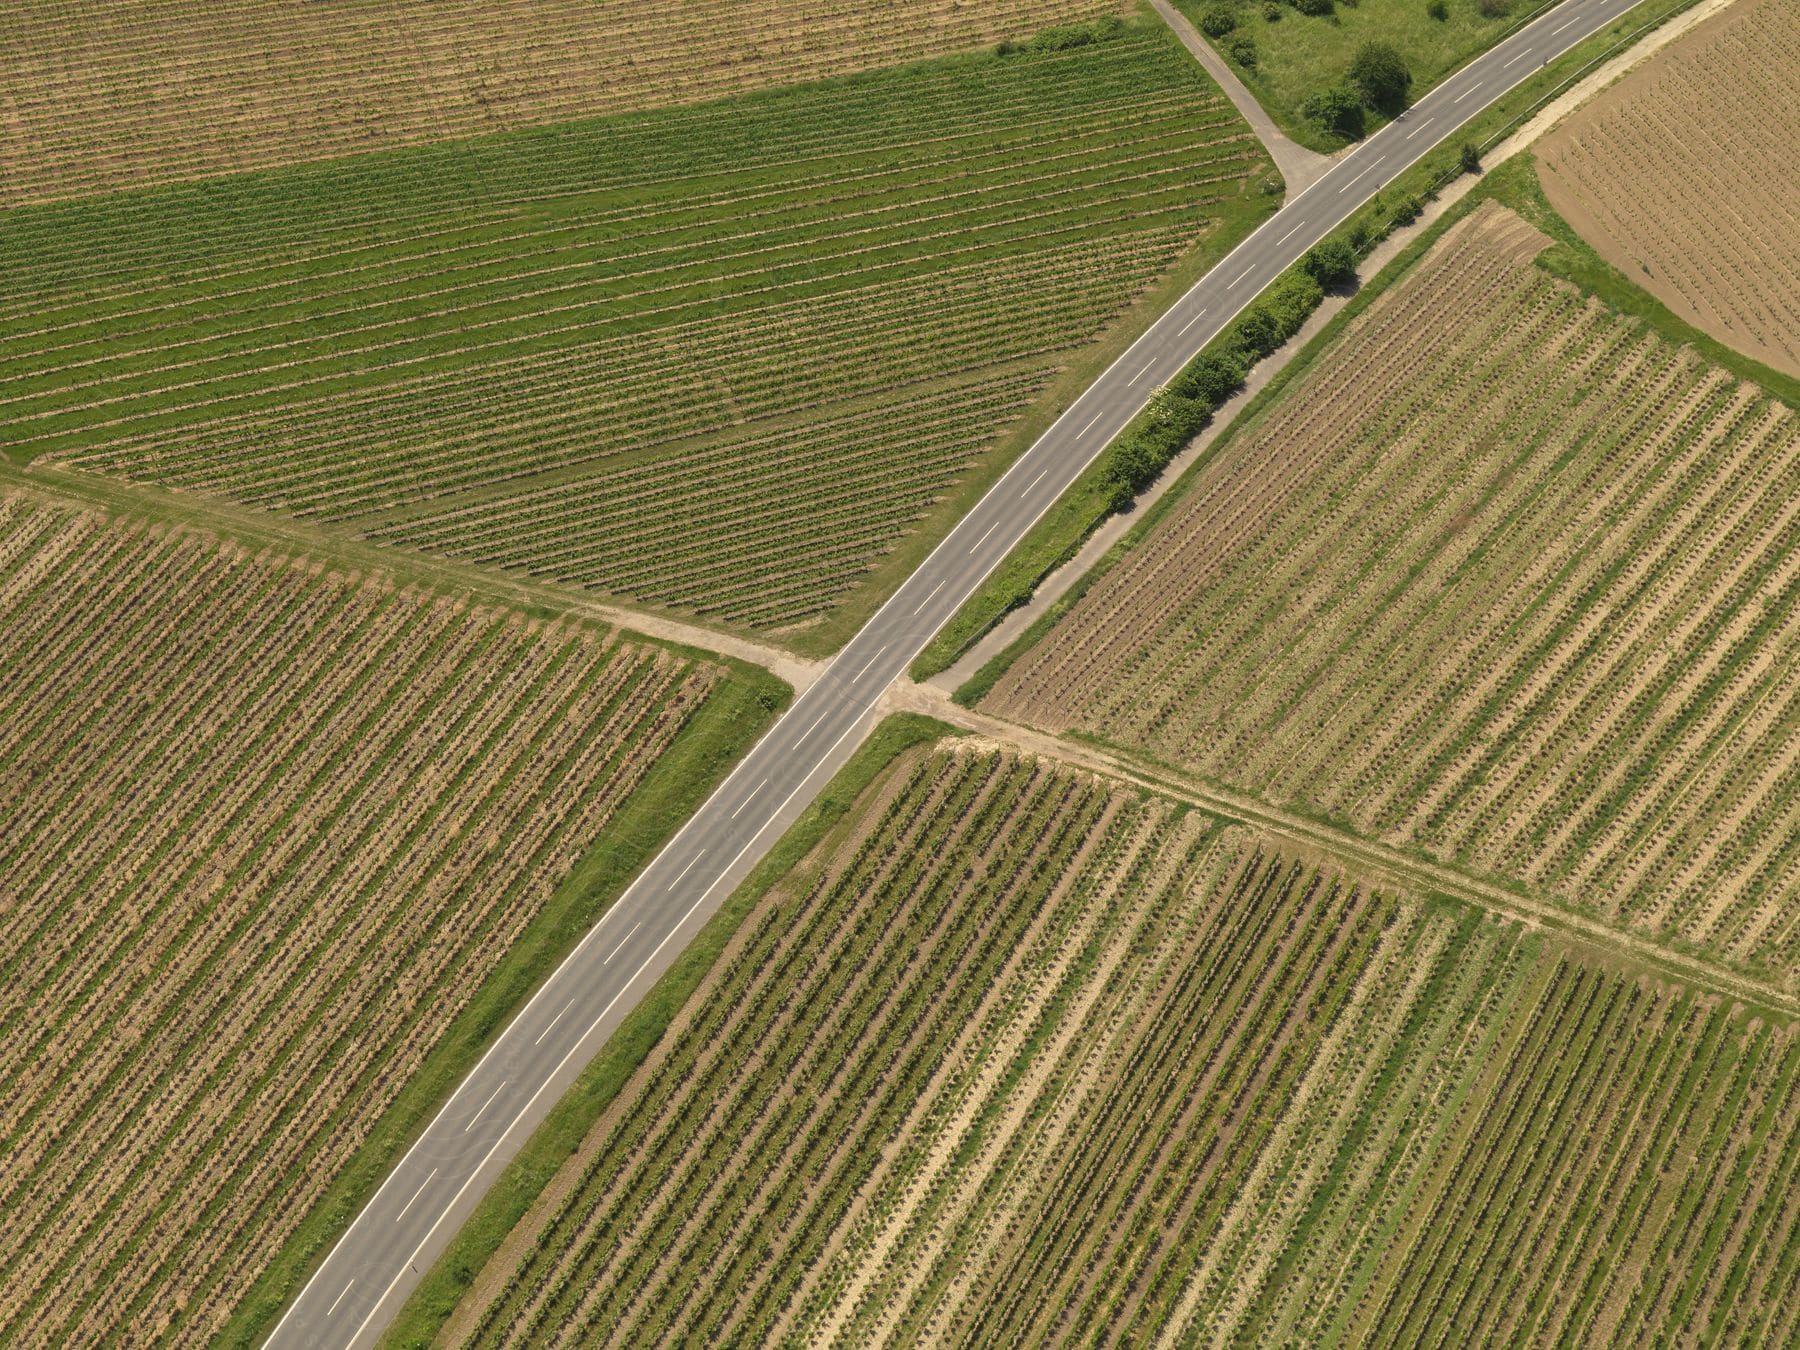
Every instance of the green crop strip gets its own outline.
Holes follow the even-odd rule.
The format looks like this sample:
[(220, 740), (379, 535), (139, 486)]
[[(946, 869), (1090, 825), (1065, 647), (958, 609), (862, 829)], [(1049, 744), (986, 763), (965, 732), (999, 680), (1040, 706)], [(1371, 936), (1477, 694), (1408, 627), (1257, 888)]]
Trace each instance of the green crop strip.
[(829, 647), (1017, 448), (1006, 429), (1065, 395), (1056, 378), (1113, 341), (1118, 318), (1161, 277), (1223, 253), (1274, 207), (1268, 161), (1235, 113), (1160, 24), (1106, 25), (1085, 45), (974, 54), (688, 108), (597, 120), (7, 212), (0, 247), (10, 291), (0, 306), (0, 448), (18, 463), (41, 458), (352, 527), (377, 539), (584, 585), (628, 600), (744, 627), (819, 630), (810, 641)]

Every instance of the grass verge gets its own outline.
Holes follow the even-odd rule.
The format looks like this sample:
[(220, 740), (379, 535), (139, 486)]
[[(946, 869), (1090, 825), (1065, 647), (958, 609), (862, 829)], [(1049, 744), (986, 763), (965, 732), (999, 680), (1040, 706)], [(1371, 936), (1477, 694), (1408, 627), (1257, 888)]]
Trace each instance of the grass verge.
[[(1485, 150), (1503, 139), (1547, 103), (1623, 48), (1693, 5), (1699, 0), (1644, 0), (1639, 6), (1537, 73), (1472, 120), (1458, 136), (1393, 181), (1327, 238), (1347, 240), (1360, 254), (1417, 216), (1423, 204), (1462, 172), (1458, 149), (1465, 139)], [(912, 678), (923, 681), (949, 668), (1007, 614), (1029, 601), (1041, 581), (1071, 557), (1114, 510), (1101, 457), (1094, 462), (927, 646), (911, 667)], [(1316, 358), (1317, 350), (1378, 295), (1452, 223), (1488, 194), (1515, 205), (1491, 184), (1507, 182), (1503, 166), (1360, 289), (1352, 302), (1254, 398), (1193, 468), (1203, 464)], [(1701, 347), (1709, 356), (1725, 349), (1681, 321), (1598, 257), (1557, 217), (1557, 231), (1538, 223), (1581, 259), (1569, 258), (1565, 275), (1619, 307), (1656, 321), (1660, 330)], [(1162, 512), (1156, 508), (1040, 620), (957, 691), (957, 700), (972, 704), (1120, 552), (1130, 547)], [(1793, 381), (1732, 352), (1727, 366), (1792, 401)], [(1228, 330), (1202, 350), (1203, 358), (1228, 337)], [(1159, 502), (1159, 508), (1183, 490), (1179, 484)], [(1604, 272), (1612, 275), (1604, 286), (1593, 284)], [(1538, 191), (1540, 209), (1554, 216)]]
[(428, 1345), (485, 1264), (648, 1054), (712, 966), (740, 924), (774, 884), (804, 858), (845, 817), (868, 784), (904, 750), (958, 733), (954, 727), (914, 713), (886, 718), (791, 829), (775, 845), (608, 1040), (602, 1050), (527, 1143), (408, 1300), (381, 1342), (384, 1347)]
[(381, 1183), (393, 1165), (518, 1008), (775, 718), (792, 694), (784, 683), (753, 667), (727, 662), (730, 672), (650, 771), (599, 841), (581, 860), (442, 1038), (355, 1155), (242, 1302), (215, 1344), (250, 1348), (264, 1341), (285, 1307)]

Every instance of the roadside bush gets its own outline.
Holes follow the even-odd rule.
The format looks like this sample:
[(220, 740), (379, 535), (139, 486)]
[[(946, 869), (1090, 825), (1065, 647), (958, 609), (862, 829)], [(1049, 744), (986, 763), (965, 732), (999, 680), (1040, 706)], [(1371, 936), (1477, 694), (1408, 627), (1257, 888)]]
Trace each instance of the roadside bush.
[(1349, 81), (1360, 94), (1366, 106), (1383, 112), (1392, 113), (1404, 108), (1412, 77), (1399, 52), (1389, 43), (1369, 42), (1360, 47), (1352, 60), (1349, 71)]
[(1251, 366), (1293, 336), (1324, 297), (1320, 284), (1304, 269), (1285, 273), (1263, 297), (1246, 309), (1231, 328), (1157, 393), (1128, 430), (1108, 448), (1101, 462), (1111, 511), (1123, 511), (1201, 429), (1216, 409), (1241, 387)]
[(1165, 449), (1142, 432), (1132, 431), (1122, 436), (1108, 449), (1105, 464), (1105, 477), (1111, 509), (1116, 512), (1126, 509), (1143, 489), (1150, 484), (1179, 447)]
[(1108, 16), (1089, 23), (1056, 27), (1043, 30), (1024, 42), (1002, 42), (996, 50), (1003, 56), (1017, 52), (1049, 52), (1073, 49), (1109, 40), (1122, 34), (1126, 28), (1125, 20), (1118, 16)]
[(1477, 0), (1477, 9), (1482, 17), (1490, 19), (1506, 18), (1511, 13), (1511, 5), (1510, 0)]
[(1235, 34), (1225, 44), (1227, 57), (1248, 70), (1253, 70), (1257, 67), (1258, 53), (1254, 40), (1245, 34)]
[(1302, 107), (1303, 116), (1325, 131), (1352, 140), (1362, 137), (1364, 129), (1364, 109), (1358, 92), (1346, 86), (1340, 85), (1315, 93), (1306, 100)]
[(1332, 238), (1323, 241), (1308, 251), (1301, 262), (1307, 273), (1325, 291), (1348, 283), (1355, 275), (1356, 252), (1347, 240)]
[(1333, 0), (1291, 0), (1295, 9), (1301, 14), (1316, 17), (1320, 17), (1332, 14), (1334, 10)]
[(1169, 389), (1190, 401), (1204, 403), (1213, 408), (1223, 403), (1242, 383), (1248, 371), (1248, 363), (1241, 354), (1229, 352), (1207, 352), (1193, 361), (1170, 384)]
[(1416, 220), (1423, 210), (1423, 204), (1417, 195), (1408, 195), (1399, 199), (1394, 205), (1394, 218), (1397, 223), (1403, 225), (1409, 224)]
[(1427, 7), (1428, 18), (1441, 23), (1447, 21), (1449, 12), (1445, 0), (1429, 0)]
[(1277, 22), (1281, 19), (1282, 6), (1274, 0), (1267, 0), (1263, 7), (1263, 16), (1266, 21), (1272, 23)]
[(1461, 166), (1465, 173), (1476, 174), (1481, 173), (1481, 164), (1479, 151), (1473, 142), (1466, 141), (1461, 144), (1459, 153)]
[(1216, 39), (1222, 38), (1234, 30), (1238, 21), (1236, 11), (1228, 5), (1216, 4), (1209, 7), (1201, 16), (1200, 25), (1202, 31), (1209, 37)]

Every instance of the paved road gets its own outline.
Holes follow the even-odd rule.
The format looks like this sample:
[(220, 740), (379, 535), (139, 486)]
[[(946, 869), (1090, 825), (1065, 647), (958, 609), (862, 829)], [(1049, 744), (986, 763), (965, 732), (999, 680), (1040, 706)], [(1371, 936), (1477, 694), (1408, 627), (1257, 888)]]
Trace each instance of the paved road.
[(319, 1268), (271, 1336), (272, 1347), (370, 1345), (497, 1175), (620, 1021), (867, 733), (881, 693), (1144, 402), (1271, 281), (1380, 188), (1532, 71), (1631, 8), (1635, 0), (1567, 0), (1441, 84), (1400, 119), (1363, 143), (1287, 204), (1188, 292), (1087, 390), (1005, 474), (784, 715), (552, 975), (463, 1082)]

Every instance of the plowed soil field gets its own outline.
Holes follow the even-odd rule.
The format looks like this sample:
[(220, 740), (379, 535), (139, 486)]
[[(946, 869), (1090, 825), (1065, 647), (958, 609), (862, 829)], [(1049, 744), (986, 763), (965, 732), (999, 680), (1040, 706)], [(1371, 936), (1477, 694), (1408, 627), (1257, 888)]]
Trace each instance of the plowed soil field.
[(1332, 866), (1119, 786), (1005, 753), (958, 748), (903, 756), (813, 857), (767, 894), (687, 1008), (478, 1281), (448, 1328), (448, 1344), (488, 1346), (1238, 1344), (1639, 1344), (1676, 1325), (1708, 1339), (1780, 1343), (1794, 1331), (1800, 1043), (1698, 997), (1627, 978), (1483, 916), (1374, 891)]
[(721, 672), (652, 646), (485, 610), (227, 546), (189, 531), (157, 531), (6, 494), (0, 497), (0, 1205), (0, 1342), (21, 1346), (205, 1344), (510, 946), (674, 738)]
[(1800, 422), (1793, 410), (1531, 265), (1543, 236), (1491, 201), (1457, 226), (1284, 395), (1202, 467), (1166, 516), (996, 686), (987, 707), (1055, 729), (1077, 728), (1441, 860), (1505, 878), (1794, 983), (1800, 971), (1800, 486)]
[(657, 0), (407, 0), (344, 4), (299, 0), (36, 0), (8, 7), (0, 47), (0, 206), (332, 157), (396, 145), (730, 94), (977, 47), (1044, 27), (1121, 12), (1120, 0), (891, 0), (877, 7), (845, 0), (716, 0), (676, 6)]
[(1596, 98), (1542, 143), (1537, 153), (1545, 193), (1553, 206), (1618, 269), (1703, 332), (1777, 370), (1800, 377), (1800, 64), (1800, 7), (1791, 0), (1740, 0)]

